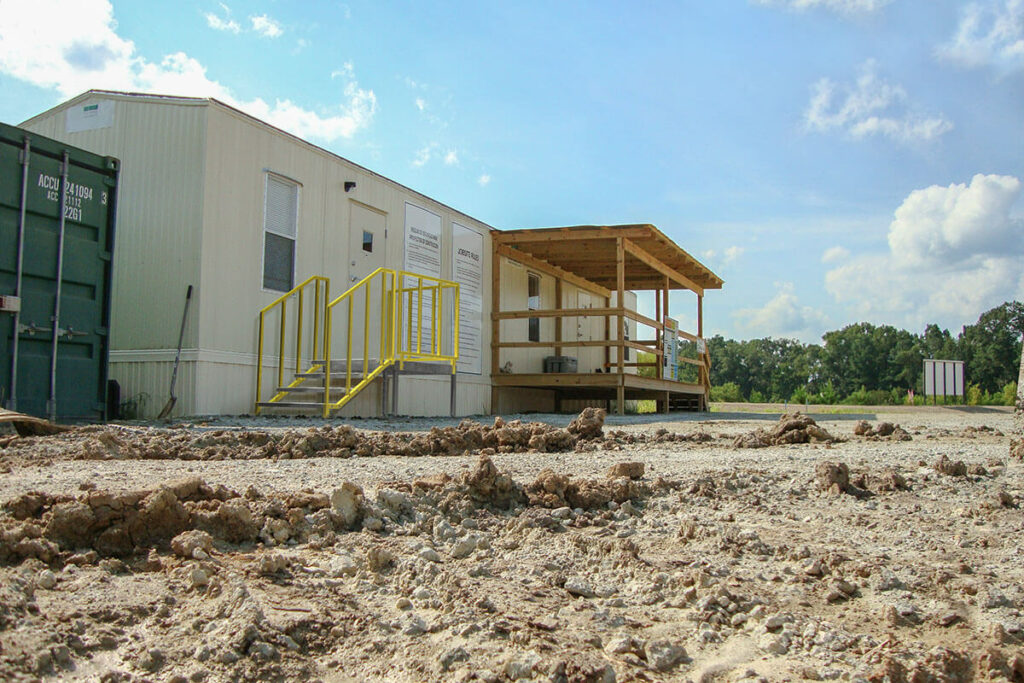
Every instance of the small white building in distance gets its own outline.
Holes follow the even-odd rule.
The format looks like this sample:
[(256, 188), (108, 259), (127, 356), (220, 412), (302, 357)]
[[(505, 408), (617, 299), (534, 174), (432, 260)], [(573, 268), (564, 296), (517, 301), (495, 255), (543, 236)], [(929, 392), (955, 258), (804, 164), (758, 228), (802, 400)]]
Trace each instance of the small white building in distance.
[[(331, 401), (377, 367), (383, 372), (334, 414), (372, 416), (386, 410), (408, 415), (467, 415), (532, 410), (577, 409), (581, 404), (654, 397), (664, 410), (686, 398), (703, 407), (707, 398), (707, 364), (690, 378), (667, 377), (665, 348), (673, 335), (667, 326), (669, 289), (696, 291), (699, 317), (704, 289), (721, 288), (721, 280), (650, 225), (502, 231), (216, 100), (92, 90), (28, 120), (20, 127), (121, 161), (112, 300), (110, 377), (120, 384), (122, 405), (140, 417), (153, 417), (167, 401), (188, 286), (193, 286), (176, 388), (175, 415), (225, 415), (253, 413), (257, 400), (257, 369), (260, 365), (260, 401), (277, 400), (283, 405), (312, 400), (312, 415), (323, 401), (326, 303), (380, 268), (418, 273), (426, 280), (389, 280), (386, 272), (348, 298), (330, 310)], [(657, 289), (658, 313), (654, 319), (636, 314), (635, 289)], [(392, 348), (415, 346), (428, 360), (382, 367)], [(279, 306), (266, 313), (260, 364), (259, 311), (292, 290), (283, 319)], [(455, 291), (443, 283), (459, 284), (457, 381), (453, 381)], [(699, 349), (692, 366), (705, 362), (700, 329), (680, 334)], [(311, 276), (324, 277), (304, 287), (301, 321), (295, 288)], [(440, 289), (392, 294), (392, 288), (417, 289), (417, 284)], [(582, 239), (587, 240), (590, 261), (578, 259)]]

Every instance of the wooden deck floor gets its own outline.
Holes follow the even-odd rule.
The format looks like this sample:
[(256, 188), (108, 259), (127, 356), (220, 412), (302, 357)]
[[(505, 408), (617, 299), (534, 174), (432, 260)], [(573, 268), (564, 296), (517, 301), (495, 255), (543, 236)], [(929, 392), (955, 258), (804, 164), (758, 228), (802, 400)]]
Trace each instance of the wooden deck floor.
[(705, 392), (703, 385), (651, 378), (625, 373), (514, 373), (492, 375), (492, 385), (496, 388), (509, 387), (554, 390), (558, 399), (597, 399), (613, 401), (617, 399), (619, 387), (623, 387), (625, 400), (652, 399), (662, 401), (684, 398), (704, 398)]

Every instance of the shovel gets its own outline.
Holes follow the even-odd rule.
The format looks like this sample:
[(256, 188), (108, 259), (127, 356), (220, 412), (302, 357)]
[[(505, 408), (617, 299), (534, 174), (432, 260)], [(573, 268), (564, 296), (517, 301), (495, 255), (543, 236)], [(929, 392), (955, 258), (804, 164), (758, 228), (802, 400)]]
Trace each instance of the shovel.
[(180, 360), (184, 334), (193, 287), (189, 285), (187, 290), (177, 349), (170, 386), (170, 398), (159, 414), (157, 419), (164, 419), (170, 414), (176, 403), (177, 399), (174, 393)]

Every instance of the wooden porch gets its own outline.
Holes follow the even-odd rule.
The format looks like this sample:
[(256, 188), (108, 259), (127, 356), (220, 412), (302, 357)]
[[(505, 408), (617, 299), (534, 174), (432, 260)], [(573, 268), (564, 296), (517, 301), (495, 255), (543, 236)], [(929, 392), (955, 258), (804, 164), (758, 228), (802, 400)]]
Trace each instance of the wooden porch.
[[(708, 407), (710, 358), (703, 337), (703, 296), (707, 289), (721, 289), (722, 280), (652, 225), (626, 225), (618, 226), (582, 226), (497, 232), (493, 237), (492, 298), (492, 406), (497, 406), (502, 388), (550, 389), (555, 395), (556, 411), (562, 399), (614, 400), (618, 414), (623, 414), (625, 400), (655, 399), (661, 411), (685, 405), (701, 411)], [(502, 349), (546, 348), (559, 358), (565, 348), (599, 347), (604, 349), (604, 365), (593, 372), (503, 373)], [(510, 259), (533, 271), (552, 277), (555, 283), (555, 309), (501, 310), (502, 258)], [(501, 339), (501, 322), (505, 320), (555, 318), (554, 339)], [(696, 295), (696, 331), (677, 330), (670, 324), (669, 293), (673, 290), (689, 290)], [(597, 340), (562, 339), (562, 320), (566, 317), (604, 317), (604, 338)], [(679, 356), (677, 362), (697, 368), (694, 381), (681, 381), (666, 357), (666, 335), (694, 345), (693, 357)], [(653, 291), (655, 295), (655, 318), (650, 318), (624, 306), (626, 291)], [(567, 283), (596, 297), (604, 306), (581, 308), (562, 307), (562, 289)], [(622, 332), (625, 320), (631, 320), (653, 332), (643, 339), (626, 339)], [(627, 349), (653, 355), (653, 361), (627, 362)], [(651, 368), (652, 377), (638, 375), (627, 369)]]

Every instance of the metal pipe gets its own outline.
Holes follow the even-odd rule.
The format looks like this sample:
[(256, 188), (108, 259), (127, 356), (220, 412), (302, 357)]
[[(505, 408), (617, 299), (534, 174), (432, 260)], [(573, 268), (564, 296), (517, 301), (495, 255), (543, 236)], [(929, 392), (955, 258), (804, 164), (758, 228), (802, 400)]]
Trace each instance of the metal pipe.
[(63, 154), (61, 184), (58, 202), (59, 219), (57, 253), (56, 280), (56, 289), (53, 315), (49, 398), (47, 402), (47, 410), (48, 418), (52, 421), (56, 421), (56, 386), (58, 345), (60, 333), (59, 324), (63, 269), (63, 251), (66, 223), (66, 210), (65, 206), (69, 168), (69, 153), (66, 149)]
[[(22, 298), (22, 289), (24, 246), (26, 234), (27, 189), (31, 143), (27, 135), (24, 140), (22, 180), (19, 215), (16, 278), (14, 296)], [(10, 379), (10, 392), (7, 404), (8, 409), (17, 411), (17, 376), (19, 349), (20, 305), (13, 318), (13, 334)]]

